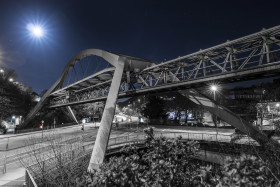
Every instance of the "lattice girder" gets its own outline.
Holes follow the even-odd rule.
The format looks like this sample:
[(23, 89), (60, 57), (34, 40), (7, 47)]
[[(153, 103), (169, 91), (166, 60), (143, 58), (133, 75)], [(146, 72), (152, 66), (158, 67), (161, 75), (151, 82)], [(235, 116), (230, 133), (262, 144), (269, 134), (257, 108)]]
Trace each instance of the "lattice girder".
[[(123, 76), (122, 83), (120, 88), (119, 97), (126, 97), (138, 94), (142, 94), (148, 92), (154, 92), (203, 86), (210, 81), (217, 81), (226, 83), (243, 80), (247, 80), (278, 75), (280, 67), (279, 59), (280, 55), (280, 25), (236, 40), (226, 42), (220, 45), (203, 50), (181, 57), (146, 68), (141, 71), (135, 71), (135, 69), (126, 72)], [(80, 100), (80, 102), (89, 102), (97, 100), (106, 100), (105, 94), (103, 96), (87, 99), (89, 100)], [(53, 105), (50, 107), (56, 107), (63, 106), (65, 105)], [(68, 104), (77, 104), (78, 102)]]

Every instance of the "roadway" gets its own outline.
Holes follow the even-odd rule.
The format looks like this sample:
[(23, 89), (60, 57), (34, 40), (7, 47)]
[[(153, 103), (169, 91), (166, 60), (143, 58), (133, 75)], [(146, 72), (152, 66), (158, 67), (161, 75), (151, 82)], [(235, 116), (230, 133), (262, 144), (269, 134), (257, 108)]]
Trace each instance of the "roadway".
[[(4, 174), (1, 172), (3, 171), (6, 158), (27, 151), (31, 144), (38, 144), (39, 147), (43, 147), (46, 145), (43, 143), (48, 141), (47, 138), (54, 134), (63, 139), (62, 141), (72, 140), (78, 138), (76, 141), (81, 140), (85, 143), (90, 143), (94, 141), (97, 134), (98, 128), (96, 128), (94, 124), (90, 123), (84, 125), (84, 131), (81, 130), (81, 126), (76, 125), (69, 127), (65, 127), (57, 129), (45, 130), (42, 138), (42, 132), (40, 131), (30, 133), (18, 134), (11, 134), (1, 135), (0, 138), (0, 186), (3, 185), (7, 186), (10, 182), (9, 180), (23, 179), (22, 176), (24, 176), (24, 168), (20, 164), (18, 158), (12, 160), (6, 163), (6, 173)], [(129, 126), (127, 123), (120, 123), (120, 128), (112, 128), (110, 139), (111, 138), (128, 135), (132, 137), (135, 137), (140, 134), (143, 134), (143, 128), (147, 128), (147, 125), (139, 125), (137, 130), (137, 122), (133, 120)], [(206, 133), (212, 134), (217, 133), (217, 129), (212, 128), (190, 127), (182, 126), (155, 126), (155, 132), (162, 133), (174, 132), (199, 133)], [(218, 134), (231, 135), (235, 131), (232, 129), (218, 129)], [(9, 151), (5, 151), (8, 144)], [(28, 154), (23, 156), (28, 157)], [(128, 129), (127, 127), (133, 127)]]
[[(65, 142), (69, 140), (73, 143), (76, 141), (82, 140), (83, 143), (89, 143), (94, 141), (97, 134), (98, 128), (96, 128), (94, 124), (90, 123), (84, 125), (84, 130), (81, 130), (81, 126), (77, 125), (55, 129), (48, 130), (44, 130), (42, 139), (42, 131), (38, 131), (29, 133), (17, 134), (6, 134), (0, 136), (0, 186), (8, 186), (9, 182), (14, 180), (19, 179), (18, 183), (22, 183), (22, 177), (25, 171), (19, 160), (21, 156), (18, 156), (19, 154), (30, 151), (32, 147), (42, 148), (48, 145), (48, 138), (54, 137), (53, 134), (58, 139), (60, 138), (59, 142)], [(110, 138), (115, 137), (127, 135), (131, 132), (126, 129), (122, 128), (123, 129), (112, 129)], [(23, 155), (24, 158), (30, 156), (27, 154)], [(47, 149), (42, 151), (43, 152), (47, 152)], [(9, 149), (6, 152), (6, 146)], [(6, 171), (4, 174), (4, 169)], [(6, 167), (3, 166), (6, 165)]]

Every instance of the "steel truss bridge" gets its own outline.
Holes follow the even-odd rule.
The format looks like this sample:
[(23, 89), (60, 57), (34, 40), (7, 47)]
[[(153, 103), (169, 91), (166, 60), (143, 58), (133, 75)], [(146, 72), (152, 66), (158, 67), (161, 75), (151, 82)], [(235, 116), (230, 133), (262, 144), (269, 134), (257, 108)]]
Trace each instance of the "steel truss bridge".
[[(117, 98), (129, 97), (139, 95), (177, 90), (181, 90), (181, 93), (196, 103), (204, 107), (225, 121), (246, 133), (259, 142), (264, 143), (271, 142), (278, 147), (278, 144), (269, 139), (262, 133), (223, 106), (218, 105), (216, 102), (193, 89), (204, 86), (211, 82), (228, 83), (232, 82), (278, 76), (280, 71), (280, 26), (276, 26), (235, 40), (225, 42), (225, 43), (165, 62), (159, 63), (144, 59), (106, 51), (97, 49), (90, 49), (82, 51), (76, 55), (69, 61), (58, 80), (52, 86), (44, 95), (41, 100), (29, 114), (25, 120), (24, 125), (28, 124), (33, 117), (43, 106), (53, 108), (62, 107), (66, 107), (76, 121), (70, 106), (80, 104), (91, 102), (106, 101), (106, 105), (102, 117), (100, 131), (110, 134), (111, 125), (113, 118)], [(93, 155), (100, 160), (94, 160), (95, 163), (102, 161), (105, 147), (102, 152), (100, 147), (94, 148)], [(97, 135), (97, 141), (103, 142), (107, 142), (108, 138), (104, 137)]]

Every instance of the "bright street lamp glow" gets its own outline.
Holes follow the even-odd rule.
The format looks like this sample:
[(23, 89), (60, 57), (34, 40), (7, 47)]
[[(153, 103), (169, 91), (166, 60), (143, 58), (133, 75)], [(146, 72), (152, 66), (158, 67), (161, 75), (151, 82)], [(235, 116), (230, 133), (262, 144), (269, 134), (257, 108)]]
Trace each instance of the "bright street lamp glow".
[(9, 81), (12, 82), (13, 82), (13, 78), (10, 78)]
[(276, 105), (276, 107), (279, 107), (280, 106), (278, 102)]
[(2, 69), (0, 69), (0, 72), (3, 73), (4, 73), (4, 70)]
[(44, 35), (44, 31), (42, 27), (40, 25), (28, 24), (27, 28), (30, 32), (32, 36), (35, 36), (36, 38), (40, 38)]
[(217, 90), (217, 86), (213, 85), (212, 84), (211, 89), (212, 91), (216, 91)]

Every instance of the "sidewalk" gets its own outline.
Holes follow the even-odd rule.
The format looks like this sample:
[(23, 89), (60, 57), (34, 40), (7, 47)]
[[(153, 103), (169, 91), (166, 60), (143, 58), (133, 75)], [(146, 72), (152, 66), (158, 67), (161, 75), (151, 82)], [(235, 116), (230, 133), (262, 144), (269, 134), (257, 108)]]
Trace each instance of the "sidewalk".
[(18, 168), (9, 170), (10, 171), (6, 171), (8, 172), (4, 174), (3, 175), (1, 171), (0, 178), (0, 186), (23, 186), (23, 185), (25, 181), (25, 168), (21, 167)]

